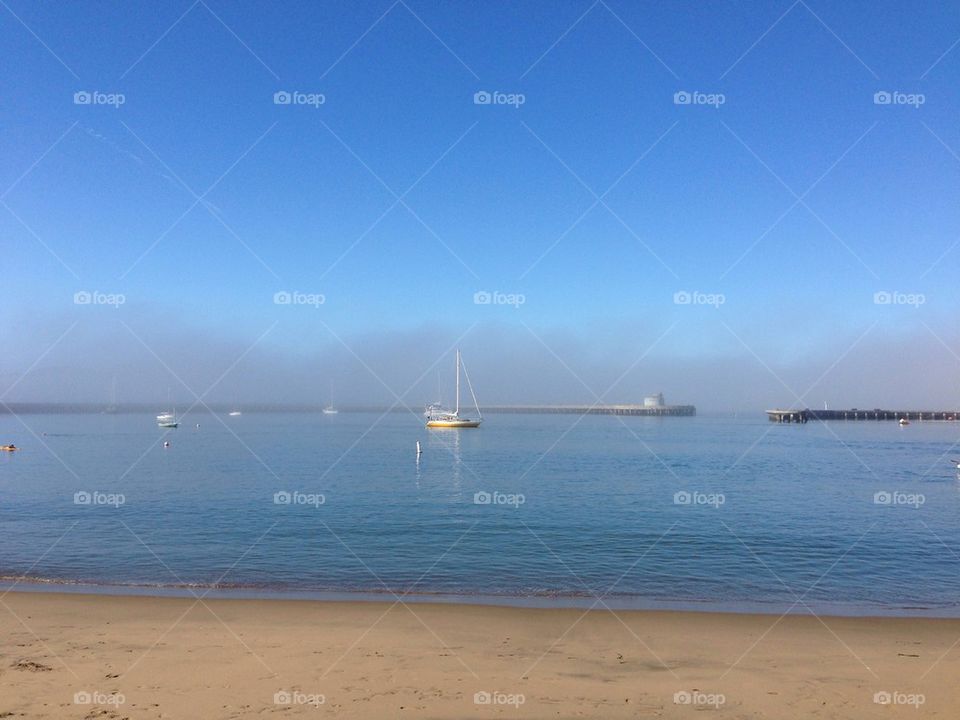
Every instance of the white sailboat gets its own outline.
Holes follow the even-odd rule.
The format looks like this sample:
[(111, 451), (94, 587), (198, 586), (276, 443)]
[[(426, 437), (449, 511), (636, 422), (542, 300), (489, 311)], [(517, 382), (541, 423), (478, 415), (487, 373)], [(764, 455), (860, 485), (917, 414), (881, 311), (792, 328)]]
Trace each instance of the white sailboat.
[(172, 411), (167, 411), (157, 415), (157, 423), (160, 428), (178, 428), (179, 422), (176, 416), (176, 409)]
[[(482, 416), (471, 384), (465, 367), (462, 362), (459, 348), (456, 352), (456, 403), (455, 408), (452, 412), (444, 410), (435, 404), (427, 407), (426, 412), (427, 419), (426, 428), (478, 428), (482, 421)], [(476, 419), (460, 415), (460, 378), (461, 366), (469, 388), (477, 414)]]
[(330, 415), (338, 414), (338, 410), (336, 408), (333, 403), (333, 384), (331, 381), (330, 390), (330, 403), (322, 409), (323, 414)]

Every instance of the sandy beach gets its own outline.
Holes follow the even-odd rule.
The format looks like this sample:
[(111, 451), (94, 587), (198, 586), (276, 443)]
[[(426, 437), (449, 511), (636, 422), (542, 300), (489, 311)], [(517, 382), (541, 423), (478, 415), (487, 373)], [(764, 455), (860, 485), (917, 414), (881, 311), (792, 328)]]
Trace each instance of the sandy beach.
[(473, 605), (314, 602), (130, 597), (10, 592), (0, 602), (3, 659), (0, 665), (0, 718), (233, 718), (261, 716), (462, 718), (689, 717), (700, 711), (735, 718), (869, 718), (891, 713), (905, 717), (955, 717), (959, 707), (960, 619), (852, 618), (669, 612), (510, 608)]

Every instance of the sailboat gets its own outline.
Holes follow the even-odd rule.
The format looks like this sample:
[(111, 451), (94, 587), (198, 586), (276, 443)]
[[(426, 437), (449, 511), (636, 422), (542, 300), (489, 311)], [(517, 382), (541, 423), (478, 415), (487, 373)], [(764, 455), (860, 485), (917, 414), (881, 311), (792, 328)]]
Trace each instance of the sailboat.
[(322, 413), (329, 415), (338, 414), (338, 410), (336, 408), (333, 403), (333, 383), (331, 382), (330, 398), (330, 402), (327, 406), (323, 408)]
[(171, 411), (165, 412), (157, 415), (157, 423), (160, 428), (178, 428), (179, 422), (177, 419), (175, 410)]
[[(478, 428), (482, 421), (482, 416), (471, 384), (465, 368), (462, 362), (459, 348), (456, 352), (456, 403), (455, 408), (452, 412), (444, 410), (436, 405), (428, 406), (426, 413), (427, 417), (426, 428)], [(477, 413), (476, 419), (460, 415), (460, 374), (462, 365), (463, 370)]]

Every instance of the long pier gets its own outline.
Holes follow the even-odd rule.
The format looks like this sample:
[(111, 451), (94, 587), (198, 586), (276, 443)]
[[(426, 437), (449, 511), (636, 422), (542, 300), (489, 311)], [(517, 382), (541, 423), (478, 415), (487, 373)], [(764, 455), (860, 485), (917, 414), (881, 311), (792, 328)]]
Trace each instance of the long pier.
[(766, 411), (769, 421), (783, 423), (805, 423), (811, 420), (874, 420), (878, 421), (889, 420), (899, 421), (901, 418), (910, 421), (956, 421), (960, 415), (960, 411), (925, 411), (911, 410), (863, 409), (854, 408), (838, 410), (789, 409), (775, 409)]
[(610, 405), (519, 405), (485, 406), (482, 409), (484, 413), (507, 413), (540, 414), (560, 413), (569, 414), (616, 415), (633, 416), (696, 416), (696, 407), (691, 405), (648, 406), (639, 404), (624, 404)]

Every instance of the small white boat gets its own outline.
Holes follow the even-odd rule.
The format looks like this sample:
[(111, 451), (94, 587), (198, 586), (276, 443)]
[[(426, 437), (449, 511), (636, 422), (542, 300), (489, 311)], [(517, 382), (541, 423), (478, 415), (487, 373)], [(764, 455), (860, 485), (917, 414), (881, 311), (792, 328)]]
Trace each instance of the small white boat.
[(462, 363), (459, 348), (456, 353), (456, 403), (455, 408), (452, 412), (444, 410), (435, 404), (427, 407), (426, 412), (427, 419), (426, 428), (474, 428), (479, 427), (482, 421), (482, 416), (464, 365), (463, 373), (466, 380), (477, 411), (477, 418), (472, 418), (460, 415), (460, 374)]
[(162, 428), (177, 428), (179, 424), (176, 415), (176, 410), (161, 413), (156, 416), (158, 426)]
[(232, 417), (241, 416), (243, 412), (239, 411), (232, 411), (228, 413), (228, 416)]
[(898, 422), (901, 427), (909, 425), (911, 423), (905, 418), (900, 418)]
[(333, 415), (338, 414), (338, 410), (334, 406), (330, 405), (322, 409), (323, 414), (329, 415)]

